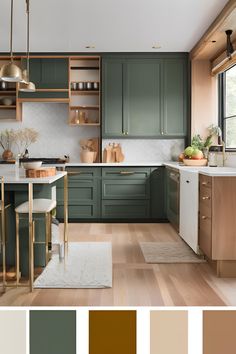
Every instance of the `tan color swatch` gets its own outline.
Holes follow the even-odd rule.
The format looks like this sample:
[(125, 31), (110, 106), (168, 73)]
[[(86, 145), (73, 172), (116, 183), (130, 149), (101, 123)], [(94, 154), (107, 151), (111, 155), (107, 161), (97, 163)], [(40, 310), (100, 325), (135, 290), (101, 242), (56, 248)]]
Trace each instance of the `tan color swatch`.
[(136, 354), (136, 311), (89, 311), (89, 354)]
[(151, 311), (150, 318), (150, 354), (188, 354), (188, 311)]
[(0, 354), (26, 354), (26, 311), (0, 311)]
[(236, 354), (236, 311), (223, 311), (218, 310), (214, 311), (203, 311), (203, 354)]

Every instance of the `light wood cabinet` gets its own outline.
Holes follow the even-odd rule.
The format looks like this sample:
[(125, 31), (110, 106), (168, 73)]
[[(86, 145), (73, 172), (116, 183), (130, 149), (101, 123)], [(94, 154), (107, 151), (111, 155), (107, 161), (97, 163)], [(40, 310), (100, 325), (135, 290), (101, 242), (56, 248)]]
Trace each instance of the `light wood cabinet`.
[(210, 260), (215, 261), (218, 275), (236, 275), (236, 217), (235, 213), (236, 201), (236, 177), (212, 177), (200, 175), (199, 211), (199, 244), (200, 248), (203, 252)]

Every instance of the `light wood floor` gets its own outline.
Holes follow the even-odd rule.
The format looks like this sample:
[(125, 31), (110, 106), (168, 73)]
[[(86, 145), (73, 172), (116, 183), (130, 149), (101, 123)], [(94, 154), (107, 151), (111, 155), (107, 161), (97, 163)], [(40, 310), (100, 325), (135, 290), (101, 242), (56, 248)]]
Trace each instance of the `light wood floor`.
[(38, 289), (29, 294), (28, 288), (10, 289), (0, 297), (0, 306), (118, 306), (213, 306), (236, 305), (236, 279), (218, 279), (209, 265), (205, 263), (197, 264), (161, 264), (154, 265), (146, 264), (139, 245), (139, 241), (178, 241), (179, 237), (169, 224), (69, 224), (69, 241), (111, 241), (113, 248), (113, 287), (108, 289)]

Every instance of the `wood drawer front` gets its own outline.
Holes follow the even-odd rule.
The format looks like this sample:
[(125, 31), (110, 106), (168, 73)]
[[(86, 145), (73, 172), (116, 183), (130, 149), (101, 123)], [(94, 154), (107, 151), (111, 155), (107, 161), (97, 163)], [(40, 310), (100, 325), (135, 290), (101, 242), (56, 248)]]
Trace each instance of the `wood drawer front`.
[(204, 187), (206, 186), (200, 188), (199, 200), (199, 204), (210, 209), (212, 208), (212, 192), (211, 188), (207, 188), (208, 187)]
[(203, 189), (204, 191), (204, 188), (211, 188), (212, 186), (212, 177), (200, 174), (199, 180), (200, 182), (200, 190)]
[[(97, 190), (96, 185), (95, 185), (88, 183), (78, 183), (78, 184), (76, 188), (70, 187), (68, 190), (68, 204), (71, 205), (77, 205), (82, 202), (86, 202), (89, 203), (94, 201), (97, 200), (97, 195), (98, 191)], [(61, 188), (57, 188), (57, 203), (59, 204), (63, 204), (64, 202), (64, 190)]]
[[(69, 205), (68, 208), (68, 218), (71, 219), (85, 219), (98, 218), (100, 217), (98, 208), (96, 204), (82, 204), (78, 205)], [(62, 205), (58, 205), (57, 208), (57, 218), (62, 219), (64, 219), (64, 208)]]
[(206, 215), (207, 213), (205, 209), (204, 211), (200, 211), (199, 220), (199, 244), (200, 248), (203, 252), (205, 254), (211, 259), (212, 259), (212, 224), (211, 217)]
[(149, 218), (149, 201), (145, 201), (117, 200), (103, 200), (102, 203), (102, 216), (103, 218), (120, 219), (142, 219)]
[(122, 199), (149, 199), (150, 195), (149, 181), (143, 180), (132, 180), (126, 179), (122, 180), (118, 179), (104, 179), (102, 182), (102, 199), (113, 199), (117, 200)]
[(120, 178), (121, 180), (126, 179), (147, 179), (150, 175), (150, 168), (141, 168), (133, 167), (135, 168), (129, 167), (121, 167), (117, 168), (103, 168), (102, 171), (102, 177), (111, 179), (112, 178)]

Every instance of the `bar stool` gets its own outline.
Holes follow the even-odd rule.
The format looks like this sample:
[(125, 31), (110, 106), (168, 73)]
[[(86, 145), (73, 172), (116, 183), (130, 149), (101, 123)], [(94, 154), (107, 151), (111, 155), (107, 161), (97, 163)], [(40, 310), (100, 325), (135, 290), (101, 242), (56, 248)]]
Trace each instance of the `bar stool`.
[[(19, 285), (20, 269), (20, 262), (19, 239), (19, 225), (20, 219), (25, 218), (25, 215), (30, 215), (31, 210), (33, 214), (45, 214), (45, 223), (46, 227), (45, 229), (46, 235), (45, 244), (46, 260), (46, 264), (48, 263), (49, 259), (48, 245), (51, 233), (52, 210), (56, 208), (56, 200), (38, 198), (40, 199), (32, 199), (32, 209), (29, 201), (24, 202), (15, 208), (16, 222), (16, 280), (17, 286)], [(30, 285), (31, 291), (33, 290), (34, 270), (34, 253), (33, 248), (35, 240), (35, 220), (32, 220), (32, 226), (29, 217), (29, 225), (30, 235), (32, 233), (32, 240), (29, 236), (29, 265)], [(33, 228), (30, 230), (31, 226)]]

